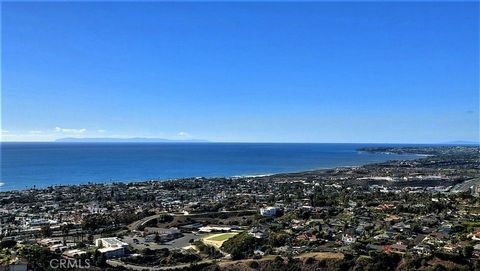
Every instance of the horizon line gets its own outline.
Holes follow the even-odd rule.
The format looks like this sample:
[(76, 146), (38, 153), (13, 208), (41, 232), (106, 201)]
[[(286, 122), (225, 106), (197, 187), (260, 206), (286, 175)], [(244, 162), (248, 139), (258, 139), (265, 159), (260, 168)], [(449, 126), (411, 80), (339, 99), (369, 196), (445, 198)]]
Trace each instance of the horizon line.
[(275, 141), (215, 141), (203, 140), (199, 141), (185, 140), (177, 140), (155, 141), (59, 141), (55, 140), (49, 141), (4, 141), (0, 140), (0, 144), (5, 143), (44, 143), (67, 144), (80, 144), (91, 143), (95, 144), (102, 143), (125, 144), (123, 143), (150, 144), (154, 143), (171, 144), (216, 144), (220, 143), (243, 144), (398, 144), (421, 145), (480, 145), (480, 141), (471, 141), (465, 140), (441, 142), (309, 142), (281, 141), (283, 142)]

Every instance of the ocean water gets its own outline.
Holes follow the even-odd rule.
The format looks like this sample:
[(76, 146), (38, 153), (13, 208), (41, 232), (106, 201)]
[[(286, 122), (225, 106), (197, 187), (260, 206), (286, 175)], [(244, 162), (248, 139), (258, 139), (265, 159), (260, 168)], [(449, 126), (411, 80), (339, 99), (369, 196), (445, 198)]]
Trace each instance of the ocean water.
[(289, 144), (263, 143), (1, 143), (1, 154), (0, 191), (35, 187), (39, 188), (54, 185), (78, 184), (91, 182), (138, 181), (154, 179), (168, 179), (186, 177), (238, 176), (293, 172), (341, 166), (351, 166), (397, 159), (411, 159), (419, 157), (414, 155), (377, 154), (358, 152), (357, 148), (369, 146), (391, 146), (393, 145), (357, 144)]

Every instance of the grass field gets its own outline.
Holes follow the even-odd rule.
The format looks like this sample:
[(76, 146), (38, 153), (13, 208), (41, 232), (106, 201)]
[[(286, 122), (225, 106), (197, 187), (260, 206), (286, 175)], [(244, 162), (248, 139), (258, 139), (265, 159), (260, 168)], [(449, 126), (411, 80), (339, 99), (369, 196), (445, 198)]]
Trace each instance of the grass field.
[(237, 234), (238, 233), (225, 233), (223, 234), (215, 235), (208, 238), (209, 240), (216, 241), (223, 241), (227, 240)]
[(203, 242), (206, 244), (212, 245), (218, 248), (219, 247), (227, 240), (232, 237), (238, 234), (238, 232), (229, 232), (231, 233), (227, 233), (213, 234), (208, 236), (204, 238), (203, 237)]

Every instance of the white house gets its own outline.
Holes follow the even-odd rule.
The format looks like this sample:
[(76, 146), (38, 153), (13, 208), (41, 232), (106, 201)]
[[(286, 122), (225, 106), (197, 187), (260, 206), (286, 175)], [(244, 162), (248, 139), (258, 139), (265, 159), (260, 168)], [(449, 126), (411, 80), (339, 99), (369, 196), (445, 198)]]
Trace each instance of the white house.
[(260, 209), (260, 214), (263, 216), (271, 217), (276, 216), (279, 210), (279, 208), (277, 207), (265, 207)]
[(128, 247), (128, 244), (122, 241), (115, 237), (111, 237), (107, 238), (100, 238), (95, 240), (95, 245), (98, 247), (102, 247), (97, 250), (102, 254), (107, 258), (112, 258), (123, 257), (125, 254), (125, 248)]
[(121, 247), (123, 248), (128, 247), (128, 244), (122, 241), (115, 237), (109, 237), (107, 238), (100, 238), (95, 240), (95, 245), (98, 247), (108, 248), (117, 247)]
[(356, 242), (356, 238), (353, 236), (348, 234), (344, 234), (342, 237), (342, 241), (347, 244), (351, 244)]

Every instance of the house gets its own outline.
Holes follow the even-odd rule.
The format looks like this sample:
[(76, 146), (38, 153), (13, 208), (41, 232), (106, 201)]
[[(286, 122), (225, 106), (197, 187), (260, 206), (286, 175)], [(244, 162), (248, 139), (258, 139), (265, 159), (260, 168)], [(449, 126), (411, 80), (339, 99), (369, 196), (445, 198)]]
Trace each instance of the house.
[(82, 255), (86, 254), (86, 252), (78, 249), (70, 249), (72, 250), (67, 250), (63, 252), (63, 256), (69, 258), (76, 258)]
[(384, 246), (372, 244), (369, 244), (366, 246), (367, 250), (371, 250), (379, 252), (382, 252), (384, 248), (382, 247)]
[(269, 217), (273, 217), (277, 215), (278, 214), (280, 209), (277, 207), (265, 207), (260, 209), (260, 214), (263, 216)]
[(257, 239), (262, 239), (267, 237), (267, 234), (265, 230), (255, 227), (248, 232), (248, 234)]
[(254, 255), (259, 256), (264, 256), (265, 252), (262, 251), (258, 249), (254, 251)]
[(116, 237), (109, 237), (107, 238), (100, 238), (95, 240), (95, 245), (98, 247), (111, 248), (115, 248), (119, 247), (124, 248), (128, 247), (128, 244), (120, 240)]
[(452, 225), (450, 224), (443, 224), (438, 228), (438, 232), (448, 235), (451, 231), (452, 229)]
[(479, 241), (480, 241), (480, 230), (479, 230), (475, 232), (474, 232), (472, 236), (472, 240)]
[(480, 244), (476, 244), (473, 248), (474, 248), (473, 255), (477, 256), (475, 257), (480, 257)]
[(344, 234), (342, 237), (342, 241), (347, 244), (351, 244), (356, 242), (356, 238), (353, 236), (348, 234)]
[(208, 233), (213, 232), (229, 232), (233, 230), (239, 229), (238, 227), (234, 226), (204, 226), (206, 227), (201, 227), (197, 230), (199, 230), (199, 232), (204, 232)]
[(55, 244), (57, 245), (53, 245), (49, 247), (50, 251), (53, 252), (60, 253), (65, 251), (68, 247), (63, 245), (64, 244)]
[(125, 254), (125, 250), (128, 246), (128, 244), (122, 241), (115, 237), (109, 237), (107, 238), (100, 238), (95, 240), (95, 244), (97, 247), (101, 247), (97, 250), (107, 258), (112, 258), (123, 257)]
[[(145, 235), (146, 235), (145, 240), (147, 242), (151, 242), (155, 241), (156, 237), (157, 235), (160, 242), (167, 242), (172, 240), (183, 236), (182, 232), (177, 228), (173, 228), (167, 229), (163, 228), (151, 227), (146, 227), (144, 231)], [(147, 241), (147, 236), (148, 238), (149, 241)], [(152, 236), (153, 234), (153, 238), (152, 240)]]
[(376, 240), (381, 240), (385, 241), (391, 239), (392, 237), (392, 233), (387, 231), (387, 232), (377, 235), (373, 237)]
[(203, 226), (203, 224), (199, 223), (192, 223), (194, 224), (190, 224), (177, 227), (183, 232), (192, 232), (197, 230)]
[(340, 230), (344, 228), (345, 224), (344, 222), (338, 219), (330, 219), (327, 224), (331, 226), (331, 227), (335, 229)]
[(360, 225), (355, 229), (355, 233), (360, 236), (364, 234), (363, 233), (365, 232), (365, 227), (361, 225)]
[(407, 252), (407, 246), (402, 244), (397, 244), (399, 243), (395, 244), (394, 244), (390, 246), (391, 252), (400, 253), (398, 254), (403, 254)]
[(429, 246), (420, 244), (415, 246), (414, 245), (413, 249), (417, 254), (424, 255), (431, 255), (431, 250)]
[(55, 245), (62, 244), (62, 240), (58, 239), (54, 239), (46, 238), (48, 239), (43, 239), (37, 242), (41, 245), (44, 246), (49, 246), (47, 247)]
[(392, 226), (392, 229), (402, 232), (406, 230), (409, 230), (410, 229), (410, 225), (406, 224), (402, 222), (399, 222)]
[(146, 235), (144, 239), (145, 242), (148, 243), (155, 242), (157, 237), (157, 234), (148, 234), (150, 235)]
[(443, 250), (448, 253), (458, 253), (462, 247), (457, 244), (448, 244), (444, 246), (443, 245)]

